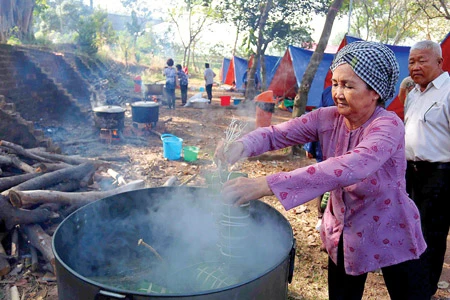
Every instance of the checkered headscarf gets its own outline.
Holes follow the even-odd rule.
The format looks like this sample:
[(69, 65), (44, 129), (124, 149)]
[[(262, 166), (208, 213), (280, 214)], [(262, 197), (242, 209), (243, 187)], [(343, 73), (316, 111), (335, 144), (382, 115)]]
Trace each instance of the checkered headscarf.
[(349, 44), (342, 48), (337, 54), (330, 68), (333, 72), (339, 65), (346, 63), (349, 64), (355, 73), (374, 90), (379, 94), (383, 102), (393, 97), (395, 92), (395, 86), (398, 80), (399, 72), (399, 66), (392, 50), (380, 43), (363, 41), (357, 41)]

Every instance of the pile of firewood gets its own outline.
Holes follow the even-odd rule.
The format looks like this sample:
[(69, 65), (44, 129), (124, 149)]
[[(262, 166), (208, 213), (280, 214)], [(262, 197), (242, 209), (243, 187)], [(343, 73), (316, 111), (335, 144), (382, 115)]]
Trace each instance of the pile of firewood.
[(93, 201), (120, 193), (145, 187), (145, 182), (141, 180), (132, 181), (127, 183), (123, 177), (114, 170), (127, 157), (109, 157), (87, 158), (51, 153), (41, 148), (26, 149), (19, 145), (9, 142), (0, 140), (0, 277), (12, 272), (14, 264), (25, 261), (24, 256), (29, 261), (25, 266), (33, 271), (42, 270), (55, 275), (55, 259), (51, 246), (52, 235), (61, 221), (75, 210)]

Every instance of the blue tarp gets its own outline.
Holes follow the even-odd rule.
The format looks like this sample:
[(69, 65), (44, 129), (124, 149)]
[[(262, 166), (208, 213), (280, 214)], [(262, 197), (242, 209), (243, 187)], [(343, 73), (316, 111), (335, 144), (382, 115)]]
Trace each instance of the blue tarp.
[(221, 72), (221, 77), (220, 79), (222, 84), (225, 83), (226, 78), (230, 64), (230, 62), (231, 60), (227, 58), (224, 58), (222, 63)]
[(232, 85), (233, 81), (235, 82), (237, 90), (243, 88), (243, 76), (248, 67), (248, 62), (246, 59), (235, 56), (234, 56), (231, 61), (224, 82), (225, 84)]
[(275, 74), (278, 64), (282, 57), (276, 56), (265, 55), (264, 58), (265, 62), (266, 74), (266, 83), (267, 87), (269, 86)]
[[(316, 107), (320, 105), (322, 93), (324, 89), (323, 83), (332, 61), (335, 55), (327, 53), (324, 53), (323, 58), (318, 68), (314, 78), (312, 82), (308, 96), (307, 106), (312, 106)], [(297, 86), (300, 86), (304, 73), (308, 65), (313, 53), (313, 51), (305, 49), (292, 46), (289, 46), (288, 50), (289, 50), (291, 57), (292, 62), (297, 83)]]
[[(248, 62), (246, 59), (234, 56), (231, 60), (224, 58), (222, 66), (223, 78), (221, 81), (224, 84), (232, 85), (233, 81), (235, 81), (237, 89), (243, 88), (243, 77), (248, 68)], [(272, 80), (276, 70), (278, 66), (278, 63), (281, 57), (275, 56), (265, 55), (266, 77), (267, 87)], [(259, 79), (261, 80), (259, 61), (256, 73)], [(226, 65), (226, 70), (224, 69)]]
[(248, 67), (248, 62), (246, 59), (234, 56), (234, 70), (236, 86), (239, 89), (243, 88), (243, 77)]

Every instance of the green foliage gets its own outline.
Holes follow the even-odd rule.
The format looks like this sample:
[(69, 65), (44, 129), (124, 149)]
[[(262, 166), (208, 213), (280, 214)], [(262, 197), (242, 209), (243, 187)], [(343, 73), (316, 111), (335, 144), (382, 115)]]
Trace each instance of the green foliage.
[(135, 11), (132, 11), (131, 16), (131, 22), (127, 22), (126, 25), (128, 33), (133, 37), (133, 46), (136, 47), (136, 44), (138, 37), (142, 36), (145, 32), (145, 21), (143, 20), (139, 20), (139, 19)]
[[(263, 48), (267, 48), (270, 43), (276, 44), (275, 48), (286, 49), (287, 44), (301, 46), (305, 43), (312, 41), (311, 36), (311, 28), (307, 25), (314, 14), (324, 14), (328, 7), (328, 1), (324, 0), (320, 1), (316, 1), (304, 0), (300, 1), (294, 0), (274, 0), (262, 33), (263, 39)], [(262, 14), (262, 9), (268, 0), (245, 1), (247, 0), (223, 0), (218, 8), (222, 16), (222, 21), (227, 22), (232, 22), (240, 31), (244, 37), (243, 43), (249, 50), (256, 47), (259, 31), (258, 27)]]
[(49, 5), (47, 4), (47, 0), (36, 0), (35, 7), (33, 12), (34, 16), (36, 16), (40, 14), (44, 11), (49, 8)]
[(19, 36), (20, 32), (20, 31), (19, 27), (15, 26), (9, 31), (9, 37), (7, 41), (7, 44), (14, 45), (20, 45), (21, 43)]
[(428, 5), (431, 7), (433, 1), (427, 1), (419, 0), (415, 1), (401, 0), (397, 1), (381, 0), (354, 0), (353, 13), (351, 23), (351, 34), (358, 36), (366, 40), (373, 40), (388, 44), (401, 44), (410, 39), (418, 40), (427, 38), (444, 36), (448, 31), (450, 20), (440, 24), (443, 20), (428, 18), (426, 13)]
[(42, 0), (37, 11), (35, 26), (37, 35), (42, 39), (46, 39), (57, 42), (74, 42), (78, 44), (83, 52), (90, 54), (96, 53), (101, 46), (108, 42), (115, 43), (115, 34), (110, 23), (107, 19), (107, 12), (100, 10), (96, 10), (92, 11), (89, 7), (83, 6), (81, 2), (77, 0)]
[(82, 52), (91, 55), (96, 54), (98, 50), (98, 45), (96, 41), (97, 34), (94, 26), (92, 26), (94, 22), (89, 18), (81, 18), (79, 22), (79, 28), (77, 29), (78, 35), (76, 41), (80, 48)]
[(112, 30), (111, 24), (107, 21), (107, 17), (106, 12), (98, 11), (94, 11), (94, 13), (86, 17), (82, 16), (77, 20), (77, 27), (75, 30), (78, 34), (76, 40), (82, 51), (86, 53), (91, 55), (97, 53), (99, 47), (107, 42), (107, 41), (111, 43), (115, 41), (115, 34)]
[(35, 38), (34, 43), (37, 45), (45, 46), (49, 46), (53, 44), (51, 40), (41, 32), (39, 32), (35, 34)]
[(138, 17), (145, 20), (149, 20), (151, 16), (151, 13), (148, 7), (148, 2), (141, 0), (122, 0), (120, 1), (124, 8), (128, 9), (130, 11), (135, 13), (137, 17)]

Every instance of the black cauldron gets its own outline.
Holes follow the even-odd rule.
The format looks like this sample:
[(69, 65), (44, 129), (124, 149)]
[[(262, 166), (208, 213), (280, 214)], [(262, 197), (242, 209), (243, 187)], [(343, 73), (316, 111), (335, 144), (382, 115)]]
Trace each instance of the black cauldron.
[(155, 124), (158, 122), (159, 116), (159, 105), (157, 102), (149, 101), (138, 101), (131, 104), (132, 110), (132, 118), (133, 122), (149, 124)]
[(119, 106), (115, 106), (109, 105), (111, 106), (100, 106), (93, 109), (94, 113), (94, 122), (96, 127), (100, 129), (116, 129), (120, 131), (123, 130), (124, 127), (125, 109)]
[[(223, 239), (223, 229), (218, 219), (223, 218), (224, 204), (209, 189), (190, 187), (160, 187), (127, 192), (102, 199), (81, 208), (65, 219), (55, 231), (52, 245), (56, 260), (59, 299), (69, 300), (110, 299), (227, 299), (257, 299), (278, 300), (287, 299), (288, 282), (292, 279), (295, 254), (295, 242), (290, 224), (277, 210), (258, 200), (252, 201), (247, 210), (245, 239), (234, 243), (245, 249), (240, 257), (224, 257), (219, 249)], [(245, 216), (239, 212), (236, 217)]]

